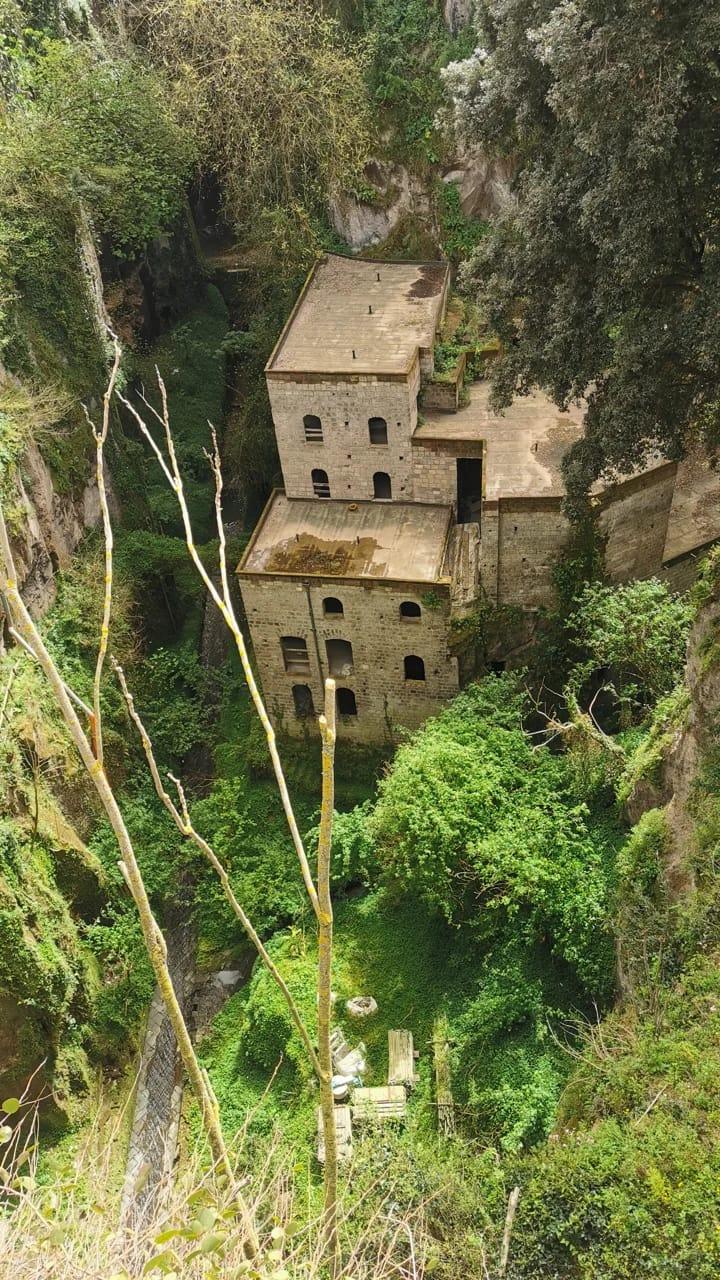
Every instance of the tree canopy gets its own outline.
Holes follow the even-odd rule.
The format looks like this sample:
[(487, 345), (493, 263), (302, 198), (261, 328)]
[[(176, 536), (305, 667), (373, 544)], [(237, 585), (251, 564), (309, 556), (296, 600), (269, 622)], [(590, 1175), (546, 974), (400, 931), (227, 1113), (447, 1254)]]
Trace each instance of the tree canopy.
[[(571, 966), (587, 989), (597, 992), (607, 979), (609, 938), (606, 929), (608, 887), (604, 837), (593, 831), (589, 813), (572, 793), (570, 772), (564, 759), (543, 748), (535, 751), (521, 724), (528, 705), (517, 676), (492, 677), (470, 687), (397, 752), (390, 770), (379, 786), (379, 798), (367, 824), (384, 879), (406, 892), (410, 890), (454, 923), (470, 924), (480, 937), (519, 936), (527, 943), (543, 940)], [(343, 827), (338, 844), (348, 834)]]
[(536, 383), (546, 387), (560, 405), (587, 394), (586, 435), (566, 458), (566, 479), (571, 500), (581, 499), (595, 476), (638, 465), (652, 448), (676, 459), (702, 436), (718, 441), (720, 387), (716, 354), (720, 345), (717, 164), (719, 150), (720, 12), (699, 0), (682, 3), (593, 0), (481, 0), (481, 47), (470, 60), (451, 66), (448, 76), (462, 130), (490, 151), (515, 157), (514, 192), (517, 200), (478, 247), (465, 278), (481, 296), (505, 350), (495, 372), (494, 400), (501, 406)]
[(202, 142), (204, 171), (213, 171), (221, 182), (225, 212), (231, 221), (248, 231), (259, 215), (275, 210), (324, 209), (329, 192), (359, 176), (367, 156), (369, 125), (362, 49), (351, 50), (337, 22), (304, 0), (289, 5), (285, 0), (198, 0), (190, 5), (186, 0), (138, 0), (133, 9), (132, 29), (135, 39), (146, 44), (155, 63), (168, 73), (174, 84), (176, 107), (190, 134)]

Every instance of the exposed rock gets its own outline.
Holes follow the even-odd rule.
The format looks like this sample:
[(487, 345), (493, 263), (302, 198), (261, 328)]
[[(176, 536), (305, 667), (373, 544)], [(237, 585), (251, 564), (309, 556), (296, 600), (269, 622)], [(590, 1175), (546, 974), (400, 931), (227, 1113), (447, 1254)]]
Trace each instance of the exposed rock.
[(54, 600), (56, 592), (55, 573), (68, 565), (75, 550), (86, 532), (98, 524), (101, 515), (97, 485), (93, 473), (79, 495), (60, 495), (54, 487), (52, 475), (34, 440), (26, 449), (17, 477), (17, 513), (14, 521), (13, 551), (23, 597), (33, 616), (40, 616)]
[(468, 25), (473, 14), (474, 7), (473, 0), (444, 0), (443, 10), (445, 23), (453, 35), (457, 34), (463, 28)]
[(513, 169), (512, 161), (501, 158), (490, 158), (480, 147), (467, 147), (460, 143), (457, 156), (451, 168), (443, 174), (443, 181), (458, 185), (462, 210), (467, 217), (492, 218), (514, 204), (510, 186)]
[(180, 217), (169, 232), (148, 243), (141, 257), (128, 259), (117, 256), (107, 238), (103, 241), (101, 259), (105, 302), (114, 327), (124, 345), (133, 348), (140, 342), (151, 342), (178, 322), (193, 306), (206, 282), (206, 278), (201, 264), (195, 228), (189, 213)]
[(359, 996), (348, 1000), (346, 1003), (346, 1011), (351, 1017), (360, 1018), (364, 1018), (372, 1015), (376, 1013), (378, 1008), (377, 1003), (373, 997), (369, 996)]
[(434, 221), (431, 199), (424, 184), (402, 165), (373, 160), (367, 167), (366, 175), (379, 194), (373, 202), (361, 200), (351, 193), (344, 193), (333, 198), (330, 204), (330, 216), (335, 229), (353, 250), (360, 250), (385, 241), (403, 217), (411, 214), (430, 226)]

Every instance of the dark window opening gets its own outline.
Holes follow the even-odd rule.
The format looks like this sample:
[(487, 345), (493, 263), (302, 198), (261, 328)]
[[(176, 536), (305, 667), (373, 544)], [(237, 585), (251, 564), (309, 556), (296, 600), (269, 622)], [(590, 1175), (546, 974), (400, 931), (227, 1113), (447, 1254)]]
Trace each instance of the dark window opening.
[(315, 716), (312, 692), (309, 686), (305, 684), (297, 684), (292, 686), (292, 692), (296, 716), (300, 719), (306, 719)]
[(342, 602), (338, 599), (334, 597), (328, 597), (323, 599), (323, 612), (325, 616), (342, 616), (344, 613), (344, 608)]
[(404, 619), (418, 620), (421, 616), (421, 607), (416, 602), (410, 601), (405, 601), (400, 604), (400, 616)]
[(368, 422), (370, 443), (373, 445), (387, 445), (388, 441), (387, 424), (386, 419), (379, 417), (372, 417)]
[(391, 481), (389, 474), (382, 472), (376, 472), (373, 477), (373, 490), (375, 499), (388, 500), (392, 498)]
[(283, 657), (285, 665), (285, 669), (288, 673), (301, 674), (310, 674), (310, 666), (306, 640), (300, 637), (292, 636), (283, 636), (280, 640)]
[(339, 716), (357, 716), (357, 705), (355, 695), (353, 691), (347, 688), (338, 687), (336, 693), (336, 708)]
[(330, 489), (327, 471), (320, 469), (312, 469), (311, 476), (315, 497), (326, 499), (330, 499)]
[(323, 442), (323, 437), (322, 424), (320, 418), (316, 415), (309, 414), (304, 416), (303, 421), (306, 442)]
[(457, 523), (480, 523), (482, 499), (482, 463), (480, 459), (470, 459), (458, 458), (456, 462), (457, 470)]
[(497, 660), (489, 662), (488, 667), (490, 672), (496, 675), (502, 674), (506, 668), (506, 661)]
[(409, 655), (404, 658), (404, 675), (406, 680), (425, 681), (425, 665), (423, 659), (416, 655)]
[(353, 673), (353, 654), (351, 642), (340, 639), (328, 639), (326, 643), (327, 657), (330, 675), (335, 676), (347, 676)]

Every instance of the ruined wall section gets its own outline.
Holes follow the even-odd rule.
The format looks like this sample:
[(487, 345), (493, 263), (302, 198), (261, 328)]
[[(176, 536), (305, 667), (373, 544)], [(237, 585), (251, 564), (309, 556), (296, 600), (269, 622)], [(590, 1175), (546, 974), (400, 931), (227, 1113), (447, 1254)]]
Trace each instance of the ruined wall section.
[[(561, 497), (505, 498), (484, 503), (481, 528), (480, 575), (483, 589), (492, 604), (517, 606), (529, 610), (551, 606), (554, 596), (553, 571), (567, 550), (572, 531), (563, 510)], [(597, 499), (599, 531), (604, 541), (604, 560), (607, 576), (612, 583), (664, 574), (663, 556), (674, 489), (676, 464), (667, 464), (613, 486)], [(686, 570), (682, 582), (678, 576), (678, 587), (685, 585)]]
[[(338, 685), (355, 692), (357, 717), (338, 717), (338, 736), (366, 743), (393, 739), (395, 726), (417, 727), (455, 695), (459, 687), (457, 659), (448, 652), (450, 597), (447, 584), (432, 585), (433, 608), (422, 601), (429, 588), (416, 583), (327, 579), (298, 579), (266, 574), (259, 576), (240, 576), (240, 587), (253, 641), (257, 668), (275, 728), (296, 737), (315, 730), (314, 720), (298, 718), (293, 697), (293, 685), (309, 685), (316, 715), (322, 709), (324, 682), (329, 673), (326, 642), (335, 639), (350, 641), (353, 652), (353, 674), (334, 677)], [(310, 674), (287, 673), (280, 638), (287, 635), (301, 636), (307, 643)], [(405, 680), (403, 658), (415, 654), (425, 662), (425, 681)], [(411, 600), (422, 608), (419, 620), (402, 619), (399, 604)], [(343, 616), (324, 616), (323, 600), (328, 597), (340, 599), (344, 610)]]
[[(312, 374), (274, 375), (268, 377), (268, 387), (285, 488), (288, 497), (313, 497), (312, 469), (327, 471), (332, 498), (351, 500), (373, 499), (373, 473), (382, 471), (390, 475), (393, 499), (409, 500), (413, 498), (411, 438), (417, 422), (417, 398), (420, 382), (420, 367), (417, 358), (408, 376), (403, 378), (377, 377), (365, 374), (339, 377)], [(305, 414), (321, 418), (323, 443), (307, 442), (303, 421)], [(387, 445), (370, 443), (369, 418), (384, 418), (387, 424)]]
[(605, 540), (605, 569), (611, 581), (622, 582), (658, 574), (662, 567), (677, 470), (677, 463), (668, 463), (636, 477), (624, 480), (606, 491), (597, 502), (600, 508), (598, 523), (601, 534)]

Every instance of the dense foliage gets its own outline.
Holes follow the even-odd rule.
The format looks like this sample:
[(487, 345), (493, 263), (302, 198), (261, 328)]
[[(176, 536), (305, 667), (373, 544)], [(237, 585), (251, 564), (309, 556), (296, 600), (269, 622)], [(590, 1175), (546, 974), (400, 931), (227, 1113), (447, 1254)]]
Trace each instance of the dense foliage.
[(462, 127), (483, 147), (515, 156), (517, 206), (500, 219), (472, 262), (466, 279), (478, 288), (506, 348), (494, 382), (499, 405), (536, 383), (548, 387), (559, 404), (588, 392), (587, 435), (570, 453), (565, 476), (576, 505), (598, 473), (635, 466), (654, 447), (675, 458), (704, 434), (717, 441), (719, 388), (714, 353), (720, 340), (715, 299), (718, 287), (716, 157), (720, 141), (716, 105), (720, 82), (716, 53), (720, 36), (720, 15), (700, 0), (681, 5), (649, 5), (640, 0), (617, 5), (589, 0), (559, 5), (554, 0), (486, 0), (480, 6), (481, 48), (469, 61), (453, 68), (450, 78)]
[(681, 678), (689, 629), (694, 611), (692, 604), (685, 598), (673, 595), (664, 584), (655, 579), (613, 587), (596, 582), (586, 586), (576, 599), (572, 611), (565, 624), (565, 635), (567, 647), (584, 656), (571, 671), (570, 686), (577, 693), (585, 680), (599, 669), (607, 669), (616, 691), (630, 714), (642, 711), (673, 690)]
[(592, 832), (588, 814), (573, 793), (563, 758), (534, 748), (523, 730), (524, 696), (516, 678), (507, 676), (473, 685), (398, 752), (388, 775), (380, 784), (379, 797), (369, 825), (383, 874), (399, 889), (412, 889), (452, 921), (463, 922), (488, 940), (511, 929), (527, 940), (547, 940), (557, 954), (572, 966), (588, 989), (597, 992), (607, 986), (609, 962), (606, 927), (608, 878), (603, 839)]
[(189, 6), (182, 0), (135, 4), (133, 28), (139, 40), (147, 42), (156, 64), (167, 70), (173, 81), (176, 103), (189, 133), (202, 145), (204, 168), (220, 178), (224, 208), (229, 221), (249, 231), (257, 220), (277, 209), (323, 208), (329, 194), (358, 174), (367, 156), (369, 129), (361, 52), (350, 50), (337, 23), (305, 0), (291, 5), (278, 0), (257, 4), (244, 0), (203, 0)]

